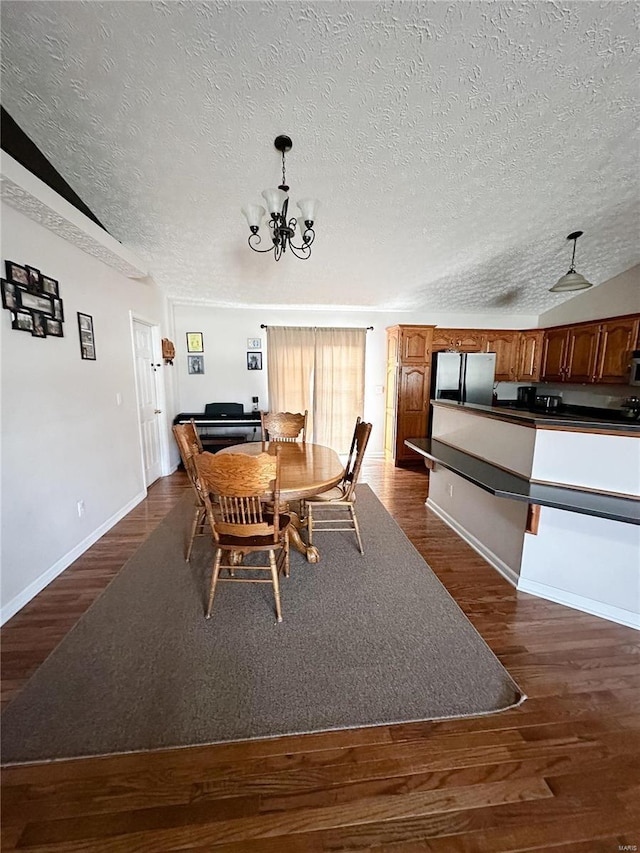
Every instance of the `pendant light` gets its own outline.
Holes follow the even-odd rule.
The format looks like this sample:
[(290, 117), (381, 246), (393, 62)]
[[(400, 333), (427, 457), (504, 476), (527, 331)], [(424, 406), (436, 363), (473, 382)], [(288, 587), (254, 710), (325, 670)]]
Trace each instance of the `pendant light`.
[(594, 286), (589, 282), (583, 276), (575, 271), (574, 265), (577, 239), (585, 232), (577, 231), (567, 235), (567, 240), (573, 240), (574, 242), (571, 266), (567, 274), (561, 277), (555, 285), (550, 288), (550, 292), (562, 292), (582, 290)]

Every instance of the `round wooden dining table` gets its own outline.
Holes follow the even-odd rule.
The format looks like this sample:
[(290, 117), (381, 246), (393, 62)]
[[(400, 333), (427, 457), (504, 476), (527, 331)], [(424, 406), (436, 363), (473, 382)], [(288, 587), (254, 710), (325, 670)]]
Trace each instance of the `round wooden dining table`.
[[(322, 445), (305, 442), (295, 442), (247, 442), (222, 448), (217, 454), (241, 453), (251, 455), (256, 455), (265, 452), (275, 455), (277, 447), (280, 451), (280, 496), (283, 503), (302, 499), (316, 495), (328, 490), (335, 486), (341, 481), (344, 474), (344, 467), (337, 453), (332, 449)], [(299, 514), (288, 507), (286, 511), (291, 517), (290, 544), (303, 554), (310, 563), (319, 562), (319, 554), (316, 547), (307, 545), (302, 538), (300, 532), (306, 525), (306, 520), (300, 518)]]

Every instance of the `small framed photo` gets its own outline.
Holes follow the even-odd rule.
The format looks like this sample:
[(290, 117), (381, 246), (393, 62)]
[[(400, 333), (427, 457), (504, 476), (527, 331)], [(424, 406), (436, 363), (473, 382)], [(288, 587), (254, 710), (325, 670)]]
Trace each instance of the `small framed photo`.
[(41, 291), (41, 274), (39, 270), (34, 268), (27, 265), (26, 269), (28, 277), (28, 282), (27, 286), (29, 290), (36, 293)]
[(80, 344), (81, 356), (82, 360), (96, 360), (94, 333), (92, 316), (77, 311)]
[(262, 352), (247, 352), (247, 370), (262, 370)]
[(261, 348), (261, 338), (247, 338), (247, 349), (260, 350)]
[(43, 275), (41, 278), (41, 286), (42, 292), (49, 295), (53, 297), (59, 297), (59, 292), (58, 281), (51, 278)]
[(64, 322), (64, 318), (63, 301), (59, 297), (55, 297), (52, 299), (53, 311), (53, 318), (61, 322)]
[(12, 329), (24, 331), (32, 333), (33, 331), (33, 316), (31, 312), (18, 310), (12, 314)]
[(18, 296), (15, 283), (1, 278), (2, 304), (3, 308), (8, 309), (13, 311), (17, 311), (19, 307), (18, 300)]
[(187, 343), (187, 353), (201, 353), (204, 351), (203, 340), (203, 333), (186, 333)]
[(42, 293), (38, 293), (19, 287), (17, 291), (20, 307), (32, 311), (36, 311), (53, 317), (54, 313), (53, 303), (51, 297)]
[(204, 355), (187, 355), (188, 369), (188, 374), (204, 374)]
[(47, 336), (45, 321), (45, 316), (41, 313), (37, 311), (32, 312), (33, 321), (32, 336), (43, 338)]
[(5, 262), (6, 276), (10, 281), (27, 287), (29, 284), (29, 275), (26, 267), (8, 260)]
[(48, 317), (45, 317), (44, 320), (45, 328), (47, 336), (58, 337), (63, 337), (64, 335), (62, 322), (56, 319)]

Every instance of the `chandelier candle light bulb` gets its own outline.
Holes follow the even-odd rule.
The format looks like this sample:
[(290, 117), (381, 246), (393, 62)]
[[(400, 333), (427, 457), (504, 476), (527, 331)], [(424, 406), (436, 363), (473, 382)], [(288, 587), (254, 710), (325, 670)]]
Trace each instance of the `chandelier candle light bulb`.
[[(282, 184), (277, 188), (265, 189), (262, 194), (268, 209), (256, 204), (247, 204), (241, 210), (247, 220), (251, 233), (247, 241), (251, 249), (260, 253), (271, 252), (277, 262), (288, 248), (297, 258), (304, 259), (310, 257), (312, 244), (315, 238), (313, 226), (319, 203), (317, 199), (307, 198), (302, 199), (297, 203), (301, 213), (300, 220), (294, 217), (287, 219), (289, 201), (285, 170), (285, 153), (291, 149), (293, 141), (287, 136), (278, 136), (274, 142), (275, 148), (282, 153)], [(270, 217), (267, 223), (270, 232), (272, 245), (268, 248), (262, 249), (258, 247), (261, 242), (259, 229), (267, 210)], [(301, 245), (296, 245), (293, 241), (297, 230), (302, 241)]]

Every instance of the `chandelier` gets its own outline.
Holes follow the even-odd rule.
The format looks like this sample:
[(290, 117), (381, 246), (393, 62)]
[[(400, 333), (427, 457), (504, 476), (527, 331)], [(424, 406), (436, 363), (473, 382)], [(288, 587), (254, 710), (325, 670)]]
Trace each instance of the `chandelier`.
[[(258, 204), (247, 204), (241, 210), (247, 220), (251, 233), (248, 239), (249, 248), (261, 253), (272, 252), (277, 262), (288, 249), (298, 258), (305, 259), (310, 257), (312, 244), (315, 237), (313, 227), (315, 214), (320, 202), (316, 199), (306, 198), (299, 200), (300, 218), (293, 217), (288, 220), (289, 187), (286, 183), (285, 164), (285, 153), (291, 150), (293, 144), (289, 136), (279, 135), (274, 142), (275, 148), (282, 154), (282, 184), (275, 188), (267, 189), (262, 192), (270, 215), (267, 225), (269, 229), (272, 245), (264, 249), (259, 248), (260, 241), (259, 228), (266, 213), (265, 208)], [(301, 243), (296, 246), (296, 233)]]
[(582, 290), (594, 286), (589, 282), (580, 274), (576, 272), (574, 264), (575, 260), (576, 245), (577, 239), (585, 232), (577, 231), (567, 235), (567, 240), (573, 240), (573, 251), (570, 270), (563, 276), (550, 288), (550, 292), (561, 292)]

